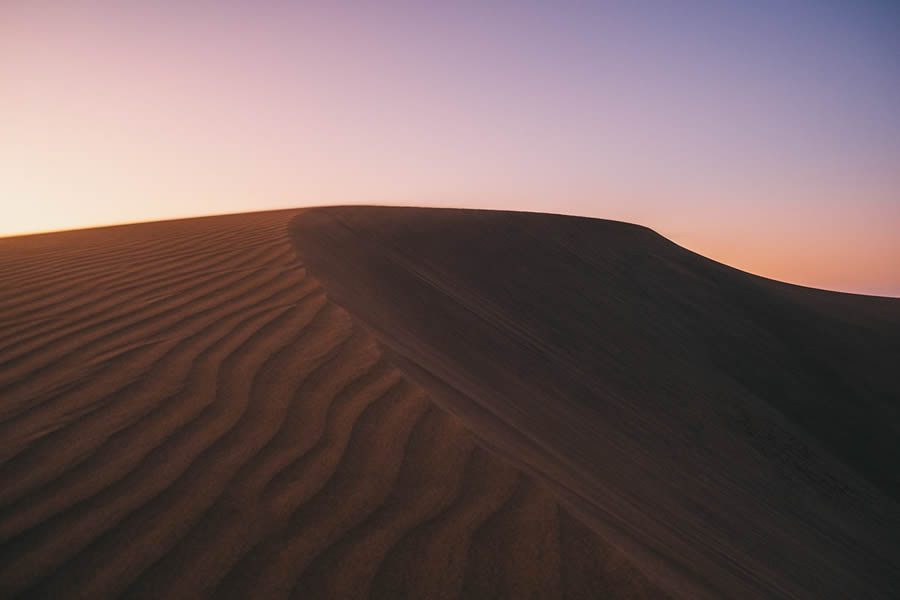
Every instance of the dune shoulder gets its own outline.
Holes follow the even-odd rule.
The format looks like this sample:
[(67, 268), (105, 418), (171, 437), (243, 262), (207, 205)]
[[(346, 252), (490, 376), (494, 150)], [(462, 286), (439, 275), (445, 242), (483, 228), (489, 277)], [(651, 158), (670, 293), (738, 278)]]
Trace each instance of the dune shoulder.
[(486, 444), (549, 487), (576, 516), (668, 591), (690, 598), (751, 598), (892, 597), (900, 582), (900, 476), (894, 467), (900, 457), (900, 394), (895, 375), (900, 359), (900, 300), (833, 293), (780, 283), (743, 273), (687, 251), (644, 227), (602, 220), (530, 213), (376, 207), (327, 207), (303, 211), (292, 222), (292, 240), (301, 258), (332, 298), (375, 335), (395, 364)]

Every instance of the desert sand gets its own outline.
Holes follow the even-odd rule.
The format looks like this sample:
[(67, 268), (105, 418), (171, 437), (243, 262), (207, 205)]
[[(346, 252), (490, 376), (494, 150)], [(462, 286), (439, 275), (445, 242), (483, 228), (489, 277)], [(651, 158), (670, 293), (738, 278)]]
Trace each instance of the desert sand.
[(346, 308), (379, 339), (390, 359), (480, 441), (552, 491), (570, 513), (627, 557), (637, 569), (667, 593), (684, 598), (897, 598), (900, 578), (900, 299), (869, 297), (803, 288), (750, 275), (696, 255), (643, 227), (594, 219), (510, 212), (332, 206), (304, 212), (295, 219), (291, 231), (301, 260), (323, 284), (330, 298)]
[(811, 290), (751, 276), (693, 254), (643, 227), (607, 221), (525, 213), (360, 207), (337, 207), (190, 219), (0, 239), (0, 598), (893, 598), (900, 587), (900, 379), (900, 300)]
[[(490, 440), (464, 410), (451, 412), (431, 399), (429, 390), (383, 355), (367, 321), (354, 319), (332, 300), (297, 255), (292, 240), (309, 222), (290, 225), (298, 210), (161, 222), (0, 239), (0, 598), (55, 598), (663, 598), (669, 595), (615, 543), (576, 515), (576, 507), (561, 503), (558, 485), (540, 466), (498, 454), (504, 439)], [(437, 314), (429, 327), (445, 326)]]

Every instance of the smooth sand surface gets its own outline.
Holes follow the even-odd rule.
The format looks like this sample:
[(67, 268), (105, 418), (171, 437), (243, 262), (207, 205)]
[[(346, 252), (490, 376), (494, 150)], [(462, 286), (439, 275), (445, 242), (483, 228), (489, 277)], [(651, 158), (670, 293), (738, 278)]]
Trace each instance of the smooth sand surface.
[(295, 218), (291, 232), (300, 257), (333, 298), (377, 336), (392, 361), (481, 441), (550, 488), (571, 513), (626, 556), (665, 591), (681, 598), (898, 598), (900, 578), (900, 300), (826, 292), (779, 283), (731, 269), (690, 252), (641, 227), (600, 220), (536, 214), (408, 208), (334, 207), (309, 210)]
[[(524, 470), (495, 454), (507, 438), (476, 438), (467, 428), (467, 414), (452, 415), (433, 403), (421, 386), (384, 358), (371, 333), (330, 300), (295, 254), (288, 227), (297, 210), (173, 221), (0, 239), (0, 597), (5, 598), (512, 598), (661, 598), (666, 596), (614, 544), (557, 501), (557, 484), (536, 464)], [(609, 446), (603, 442), (590, 451), (599, 459)], [(438, 312), (428, 328), (446, 327)], [(517, 358), (496, 357), (498, 369)], [(404, 336), (428, 333), (404, 328)]]

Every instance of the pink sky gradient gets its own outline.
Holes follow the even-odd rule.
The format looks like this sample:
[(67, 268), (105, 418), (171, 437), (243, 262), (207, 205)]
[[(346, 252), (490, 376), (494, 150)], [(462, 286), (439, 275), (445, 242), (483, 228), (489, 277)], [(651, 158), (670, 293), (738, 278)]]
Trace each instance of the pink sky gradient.
[(399, 204), (539, 210), (602, 217), (645, 224), (694, 251), (754, 273), (815, 287), (900, 296), (900, 13), (888, 3), (787, 2), (725, 8), (727, 3), (699, 3), (675, 13), (669, 3), (520, 3), (462, 2), (445, 4), (380, 3), (378, 10), (340, 2), (156, 2), (126, 9), (121, 1), (38, 1), (0, 5), (0, 235), (189, 216), (326, 204)]

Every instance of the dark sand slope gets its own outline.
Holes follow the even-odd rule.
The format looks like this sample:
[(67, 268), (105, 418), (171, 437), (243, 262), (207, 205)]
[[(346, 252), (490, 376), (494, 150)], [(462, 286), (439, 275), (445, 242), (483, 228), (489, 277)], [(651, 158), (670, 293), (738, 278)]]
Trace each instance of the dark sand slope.
[(296, 210), (144, 224), (0, 240), (0, 597), (53, 598), (429, 598), (661, 598), (661, 594), (616, 551), (557, 504), (546, 487), (475, 444), (460, 420), (440, 410), (381, 356), (372, 337), (332, 303), (296, 259), (286, 229)]
[(900, 576), (900, 300), (833, 293), (782, 284), (743, 273), (698, 256), (641, 227), (607, 221), (521, 213), (333, 206), (304, 212), (293, 222), (294, 241), (301, 257), (333, 298), (373, 330), (400, 366), (486, 442), (553, 487), (584, 522), (619, 547), (667, 590), (685, 598), (898, 598)]

